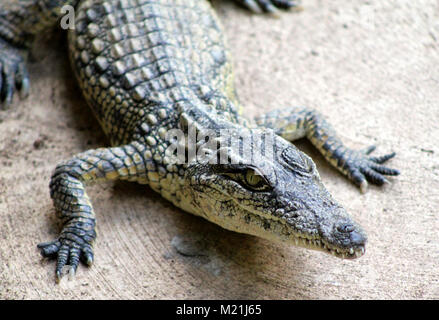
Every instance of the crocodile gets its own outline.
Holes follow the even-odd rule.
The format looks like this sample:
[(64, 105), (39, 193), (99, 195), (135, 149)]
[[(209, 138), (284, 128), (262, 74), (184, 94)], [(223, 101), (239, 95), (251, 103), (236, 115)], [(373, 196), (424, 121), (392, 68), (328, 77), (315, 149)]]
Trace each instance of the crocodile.
[[(396, 154), (372, 156), (373, 146), (363, 150), (353, 150), (344, 145), (332, 127), (318, 111), (305, 107), (293, 107), (272, 111), (251, 119), (244, 117), (234, 84), (232, 60), (220, 22), (210, 2), (206, 0), (9, 0), (0, 4), (0, 99), (3, 105), (11, 105), (15, 92), (26, 98), (29, 94), (29, 77), (26, 67), (26, 57), (37, 35), (60, 24), (68, 8), (73, 8), (75, 14), (74, 27), (68, 29), (68, 49), (72, 68), (83, 95), (109, 140), (111, 146), (85, 151), (59, 163), (56, 167), (50, 181), (50, 194), (62, 225), (59, 236), (53, 241), (37, 244), (43, 256), (56, 259), (55, 278), (59, 281), (66, 265), (69, 274), (75, 275), (80, 261), (90, 266), (94, 261), (93, 244), (96, 237), (96, 215), (84, 187), (94, 182), (112, 180), (126, 180), (146, 185), (183, 210), (206, 219), (226, 229), (270, 240), (322, 251), (340, 258), (352, 259), (364, 255), (367, 238), (365, 231), (327, 191), (311, 158), (296, 148), (292, 142), (300, 138), (307, 138), (331, 164), (364, 192), (369, 183), (381, 185), (389, 182), (385, 176), (399, 175), (399, 171), (382, 165)], [(276, 14), (301, 6), (296, 0), (235, 0), (238, 4), (258, 13)]]

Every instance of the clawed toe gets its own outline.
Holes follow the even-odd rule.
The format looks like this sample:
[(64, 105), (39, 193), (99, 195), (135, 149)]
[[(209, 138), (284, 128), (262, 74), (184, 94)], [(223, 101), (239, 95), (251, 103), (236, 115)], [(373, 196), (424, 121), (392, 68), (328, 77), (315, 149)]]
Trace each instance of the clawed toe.
[(55, 274), (57, 283), (61, 280), (62, 276), (62, 271), (65, 265), (69, 265), (69, 277), (72, 278), (76, 273), (77, 268), (80, 260), (90, 267), (93, 262), (93, 252), (91, 246), (87, 244), (82, 246), (82, 247), (77, 244), (73, 242), (68, 241), (54, 240), (56, 241), (41, 243), (36, 246), (41, 250), (41, 254), (45, 257), (52, 258), (57, 258)]
[(294, 7), (298, 7), (300, 5), (300, 1), (296, 0), (236, 0), (239, 2), (251, 11), (257, 13), (262, 13), (262, 12), (274, 14), (278, 13), (278, 9), (289, 9)]
[(396, 153), (394, 152), (383, 156), (375, 157), (370, 157), (370, 160), (379, 164), (381, 164), (395, 157)]
[(57, 241), (41, 243), (37, 245), (38, 249), (42, 250), (40, 251), (43, 257), (47, 257), (50, 258), (54, 257), (58, 253), (60, 245), (61, 245), (60, 241), (56, 240)]

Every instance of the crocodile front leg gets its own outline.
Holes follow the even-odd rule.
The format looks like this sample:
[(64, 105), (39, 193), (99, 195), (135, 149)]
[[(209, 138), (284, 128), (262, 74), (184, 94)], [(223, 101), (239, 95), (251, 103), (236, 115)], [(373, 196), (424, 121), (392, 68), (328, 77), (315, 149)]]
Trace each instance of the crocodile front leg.
[(85, 191), (85, 186), (89, 183), (104, 180), (127, 180), (142, 183), (148, 183), (144, 154), (148, 151), (144, 145), (135, 142), (124, 146), (111, 148), (103, 148), (86, 151), (75, 156), (71, 159), (58, 165), (51, 179), (50, 187), (52, 199), (59, 217), (63, 223), (63, 228), (58, 238), (52, 242), (42, 243), (37, 246), (44, 257), (57, 257), (56, 276), (58, 282), (60, 280), (62, 268), (66, 265), (70, 265), (70, 273), (74, 274), (81, 258), (84, 263), (91, 265), (93, 261), (93, 255), (92, 244), (96, 236), (95, 228), (96, 220), (92, 205)]
[(331, 164), (350, 179), (355, 185), (359, 186), (362, 192), (366, 191), (368, 185), (368, 181), (377, 185), (382, 185), (388, 181), (383, 175), (398, 175), (399, 171), (382, 165), (381, 164), (394, 157), (395, 153), (377, 157), (369, 156), (376, 146), (372, 146), (363, 151), (358, 151), (347, 148), (337, 136), (331, 125), (326, 121), (322, 115), (315, 111), (305, 108), (288, 108), (283, 110), (276, 110), (255, 119), (258, 126), (274, 129), (277, 134), (290, 141), (306, 137), (322, 154)]

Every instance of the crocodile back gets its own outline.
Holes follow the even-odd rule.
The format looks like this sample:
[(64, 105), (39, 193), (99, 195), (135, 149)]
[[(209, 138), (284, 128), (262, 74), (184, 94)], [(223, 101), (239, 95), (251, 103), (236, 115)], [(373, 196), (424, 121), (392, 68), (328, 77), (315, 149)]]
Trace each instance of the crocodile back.
[[(176, 127), (180, 118), (179, 114), (188, 102), (207, 100), (221, 96), (234, 100), (233, 79), (229, 56), (218, 20), (209, 2), (204, 0), (82, 0), (76, 11), (76, 28), (69, 33), (69, 49), (72, 65), (84, 95), (106, 133), (114, 145), (125, 143), (131, 140), (138, 134), (147, 134), (159, 124), (168, 128)], [(231, 108), (229, 103), (215, 103), (213, 108)]]

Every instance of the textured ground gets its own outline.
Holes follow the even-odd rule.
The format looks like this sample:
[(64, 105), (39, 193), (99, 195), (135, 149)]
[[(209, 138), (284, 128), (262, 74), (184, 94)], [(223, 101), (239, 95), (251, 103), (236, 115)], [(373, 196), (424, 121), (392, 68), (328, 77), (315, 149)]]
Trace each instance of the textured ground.
[(378, 143), (378, 152), (398, 151), (398, 155), (390, 164), (402, 171), (402, 175), (381, 189), (373, 187), (364, 195), (328, 166), (308, 143), (297, 144), (315, 158), (325, 185), (368, 231), (369, 239), (366, 255), (359, 260), (345, 261), (322, 254), (225, 231), (203, 220), (180, 211), (145, 187), (123, 183), (96, 185), (88, 189), (98, 216), (98, 239), (95, 245), (96, 262), (92, 268), (79, 267), (76, 280), (54, 284), (54, 263), (41, 258), (36, 248), (38, 242), (49, 240), (56, 236), (58, 228), (48, 191), (49, 178), (56, 164), (75, 153), (107, 143), (75, 84), (66, 58), (65, 38), (57, 34), (35, 49), (36, 62), (30, 65), (32, 92), (28, 100), (15, 103), (10, 110), (0, 112), (0, 298), (7, 299), (199, 298), (236, 299), (340, 299), (439, 298), (439, 4), (436, 0), (350, 1), (304, 0), (304, 12), (283, 15), (278, 19), (250, 15), (227, 2), (216, 1), (234, 56), (239, 94), (249, 113), (254, 115), (276, 107), (296, 105), (311, 105), (326, 115), (349, 146), (359, 148)]

